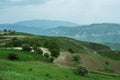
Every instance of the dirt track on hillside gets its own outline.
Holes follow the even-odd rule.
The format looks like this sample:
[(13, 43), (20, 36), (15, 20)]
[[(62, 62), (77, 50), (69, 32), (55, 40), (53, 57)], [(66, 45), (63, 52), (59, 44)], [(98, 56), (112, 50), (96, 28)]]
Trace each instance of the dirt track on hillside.
[(69, 52), (61, 52), (59, 57), (58, 58), (54, 60), (54, 63), (60, 66), (73, 67), (72, 58), (72, 57)]

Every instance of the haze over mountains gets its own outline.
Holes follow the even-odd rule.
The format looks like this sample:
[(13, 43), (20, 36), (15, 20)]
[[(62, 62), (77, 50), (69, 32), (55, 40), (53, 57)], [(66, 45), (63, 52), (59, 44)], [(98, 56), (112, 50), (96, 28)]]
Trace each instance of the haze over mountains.
[(54, 27), (63, 26), (67, 26), (72, 27), (73, 26), (77, 26), (78, 24), (70, 22), (65, 21), (51, 20), (30, 20), (28, 21), (22, 21), (12, 24), (0, 24), (0, 29), (8, 29), (15, 30), (19, 32), (25, 32), (35, 34), (39, 34), (44, 35), (46, 33), (47, 29), (56, 28)]
[(21, 21), (14, 24), (21, 25), (31, 27), (36, 27), (45, 29), (54, 28), (60, 26), (69, 26), (70, 27), (80, 25), (75, 23), (65, 21), (51, 20), (30, 20), (28, 21)]
[(14, 24), (2, 24), (0, 25), (0, 29), (13, 29), (20, 32), (25, 32), (35, 34), (51, 36), (61, 36), (70, 37), (80, 40), (89, 42), (93, 42), (105, 44), (109, 46), (114, 49), (120, 49), (119, 47), (120, 41), (119, 43), (120, 39), (120, 26), (119, 24), (107, 23), (98, 24), (84, 25), (80, 26), (77, 24), (69, 22), (61, 21), (45, 20), (32, 20), (30, 21), (24, 21), (18, 22)]

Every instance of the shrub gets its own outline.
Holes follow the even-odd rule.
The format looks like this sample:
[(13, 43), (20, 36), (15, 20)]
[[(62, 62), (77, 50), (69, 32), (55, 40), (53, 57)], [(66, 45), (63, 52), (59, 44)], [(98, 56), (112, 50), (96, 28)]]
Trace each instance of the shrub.
[(51, 54), (52, 57), (56, 57), (56, 58), (60, 55), (59, 50), (55, 49), (52, 49), (50, 50)]
[(14, 38), (6, 42), (5, 42), (4, 46), (7, 48), (8, 47), (20, 47), (22, 43), (23, 42), (19, 39), (15, 37)]
[(45, 47), (49, 48), (49, 50), (53, 49), (57, 49), (59, 51), (60, 50), (59, 46), (56, 41), (57, 40), (48, 40), (50, 41), (46, 41), (44, 44)]
[(34, 69), (31, 68), (29, 68), (28, 71), (30, 72)]
[(18, 54), (14, 53), (9, 53), (8, 55), (8, 59), (11, 60), (18, 60), (19, 58)]
[(29, 44), (22, 44), (22, 50), (25, 51), (31, 51), (32, 50)]
[(43, 54), (43, 51), (37, 46), (33, 46), (33, 49), (35, 53), (39, 54)]
[(0, 74), (0, 80), (3, 80), (3, 78)]
[(88, 75), (88, 71), (85, 67), (81, 66), (78, 66), (76, 70), (75, 71), (76, 74), (81, 76), (85, 76)]
[(39, 48), (37, 48), (35, 52), (38, 54), (43, 54), (43, 51)]
[(15, 37), (14, 37), (11, 42), (12, 42), (13, 47), (20, 47), (22, 43), (23, 42), (19, 39)]
[(70, 53), (74, 53), (73, 49), (69, 48), (68, 50)]
[(47, 76), (47, 77), (51, 75), (48, 73), (44, 75)]
[(109, 65), (109, 62), (107, 61), (104, 63), (107, 65)]
[(35, 51), (35, 53), (39, 54), (43, 54), (43, 51), (39, 48), (38, 47)]
[(49, 58), (49, 54), (48, 53), (44, 53), (44, 56), (47, 58)]
[(72, 59), (74, 63), (75, 67), (76, 66), (80, 64), (80, 56), (78, 55), (73, 55)]
[(55, 58), (54, 57), (50, 57), (49, 60), (49, 62), (53, 63), (51, 62), (53, 62)]
[(80, 62), (80, 56), (78, 55), (73, 55), (73, 61)]

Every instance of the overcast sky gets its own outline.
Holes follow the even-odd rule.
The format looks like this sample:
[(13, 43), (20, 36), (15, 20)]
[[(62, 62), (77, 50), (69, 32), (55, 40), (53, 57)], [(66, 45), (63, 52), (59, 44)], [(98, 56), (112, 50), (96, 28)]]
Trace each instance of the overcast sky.
[(69, 21), (81, 24), (101, 23), (120, 23), (120, 0), (0, 0), (0, 23), (11, 23), (24, 20), (39, 19), (45, 19), (56, 20), (60, 20)]

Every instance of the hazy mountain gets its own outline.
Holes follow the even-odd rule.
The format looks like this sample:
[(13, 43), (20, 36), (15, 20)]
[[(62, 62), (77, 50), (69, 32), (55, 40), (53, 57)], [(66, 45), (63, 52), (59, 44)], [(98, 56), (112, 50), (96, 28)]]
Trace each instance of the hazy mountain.
[[(52, 25), (58, 25), (56, 24), (61, 22), (56, 21), (55, 20), (55, 24), (54, 23), (54, 21), (50, 22), (52, 21), (49, 22), (49, 20), (45, 20), (45, 22), (43, 19), (43, 23), (42, 22), (41, 20), (34, 20), (32, 21), (27, 21), (19, 22), (15, 24), (0, 24), (0, 30), (6, 29), (10, 29), (15, 30), (21, 32), (25, 32), (29, 33), (42, 35), (53, 36), (63, 36), (70, 37), (80, 40), (84, 41), (93, 42), (105, 44), (109, 46), (113, 49), (117, 49), (118, 51), (118, 47), (116, 46), (119, 46), (120, 42), (120, 25), (118, 24), (102, 23), (104, 24), (95, 24), (87, 25), (72, 27), (67, 27), (69, 26), (65, 27), (61, 26), (57, 27), (53, 26), (52, 27), (56, 27), (55, 28), (51, 28), (51, 26)], [(43, 27), (39, 26), (41, 24), (44, 24), (46, 23), (46, 26), (43, 30)], [(46, 28), (50, 28), (50, 29), (44, 29)], [(39, 23), (40, 21), (41, 23)], [(31, 23), (31, 27), (30, 25)], [(37, 24), (38, 23), (38, 26)], [(50, 26), (47, 26), (48, 25)], [(33, 26), (35, 27), (32, 27)]]
[(72, 27), (73, 26), (77, 26), (78, 24), (70, 22), (64, 21), (50, 20), (29, 20), (27, 21), (23, 21), (15, 23), (16, 24), (17, 24), (30, 27), (35, 27), (47, 29), (50, 28), (54, 28), (60, 26), (67, 26)]
[(59, 27), (51, 29), (48, 30), (48, 34), (54, 36), (52, 35), (57, 36), (64, 36), (71, 37), (76, 39), (90, 42), (105, 43), (113, 43), (111, 44), (116, 43), (120, 43), (120, 25), (118, 24), (112, 24), (104, 23), (102, 24), (94, 24), (81, 26), (75, 27)]
[(22, 25), (14, 24), (0, 24), (0, 30), (8, 29), (9, 30), (14, 30), (18, 32), (25, 32), (35, 34), (43, 34), (44, 33), (44, 29), (40, 28), (31, 27), (27, 27)]

